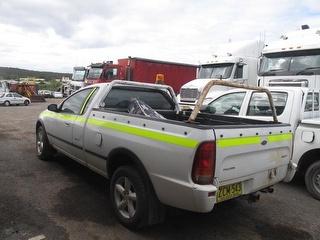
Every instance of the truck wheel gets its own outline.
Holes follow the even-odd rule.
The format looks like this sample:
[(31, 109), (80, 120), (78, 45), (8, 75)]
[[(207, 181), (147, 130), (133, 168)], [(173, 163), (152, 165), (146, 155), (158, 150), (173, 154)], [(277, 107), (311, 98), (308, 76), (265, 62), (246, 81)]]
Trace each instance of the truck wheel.
[(128, 228), (133, 229), (138, 229), (143, 227), (149, 225), (156, 223), (155, 221), (150, 221), (153, 215), (154, 209), (160, 209), (160, 206), (156, 206), (158, 202), (153, 201), (156, 197), (150, 188), (148, 183), (144, 179), (138, 171), (134, 168), (130, 166), (120, 166), (114, 173), (111, 180), (110, 185), (110, 198), (112, 205), (113, 210), (117, 218), (121, 224)]
[(50, 160), (55, 153), (55, 151), (48, 141), (47, 135), (43, 126), (39, 126), (36, 131), (36, 146), (37, 154), (38, 158), (45, 161)]
[(320, 161), (318, 161), (309, 166), (305, 174), (305, 182), (307, 189), (313, 197), (319, 200), (320, 200)]
[(27, 100), (25, 100), (24, 103), (25, 106), (28, 106), (29, 105), (29, 101)]
[(4, 104), (6, 106), (10, 106), (10, 102), (9, 101), (5, 101)]

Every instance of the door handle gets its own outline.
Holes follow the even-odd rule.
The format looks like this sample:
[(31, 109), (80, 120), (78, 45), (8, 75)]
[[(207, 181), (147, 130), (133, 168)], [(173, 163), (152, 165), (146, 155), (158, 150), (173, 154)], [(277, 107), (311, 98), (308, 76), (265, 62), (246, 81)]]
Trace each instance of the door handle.
[(70, 123), (68, 122), (64, 122), (64, 125), (67, 127), (71, 126), (70, 125)]

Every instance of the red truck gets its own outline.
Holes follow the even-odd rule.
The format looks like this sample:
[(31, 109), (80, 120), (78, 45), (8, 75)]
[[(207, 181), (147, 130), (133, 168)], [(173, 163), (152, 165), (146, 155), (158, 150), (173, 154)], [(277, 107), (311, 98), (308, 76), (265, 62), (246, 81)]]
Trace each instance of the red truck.
[(164, 84), (170, 85), (177, 94), (180, 90), (181, 86), (190, 81), (196, 78), (198, 65), (179, 63), (140, 58), (132, 57), (122, 59), (119, 59), (117, 65), (110, 61), (102, 63), (91, 64), (85, 79), (85, 85), (88, 85), (96, 83), (109, 82), (116, 79), (150, 83), (155, 83), (157, 75), (164, 78), (163, 79)]

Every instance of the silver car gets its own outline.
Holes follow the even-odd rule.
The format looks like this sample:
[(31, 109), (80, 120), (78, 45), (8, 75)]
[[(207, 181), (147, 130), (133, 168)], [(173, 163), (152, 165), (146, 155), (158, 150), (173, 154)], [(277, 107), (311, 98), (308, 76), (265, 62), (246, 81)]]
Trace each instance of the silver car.
[(18, 105), (23, 104), (27, 106), (28, 105), (32, 102), (31, 101), (30, 99), (23, 96), (19, 94), (14, 92), (9, 92), (11, 93), (0, 93), (0, 104), (2, 104), (6, 106), (14, 105)]

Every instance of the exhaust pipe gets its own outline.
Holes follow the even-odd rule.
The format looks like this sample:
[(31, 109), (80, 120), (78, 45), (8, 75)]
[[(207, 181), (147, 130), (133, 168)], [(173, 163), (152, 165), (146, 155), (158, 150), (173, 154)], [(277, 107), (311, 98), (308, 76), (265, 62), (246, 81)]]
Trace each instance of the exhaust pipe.
[(260, 192), (265, 193), (273, 193), (274, 192), (274, 188), (272, 187), (267, 187), (267, 188), (260, 190)]
[(249, 203), (253, 203), (258, 201), (259, 199), (260, 201), (260, 194), (256, 192), (254, 193), (252, 193), (248, 195), (248, 199), (247, 199)]

